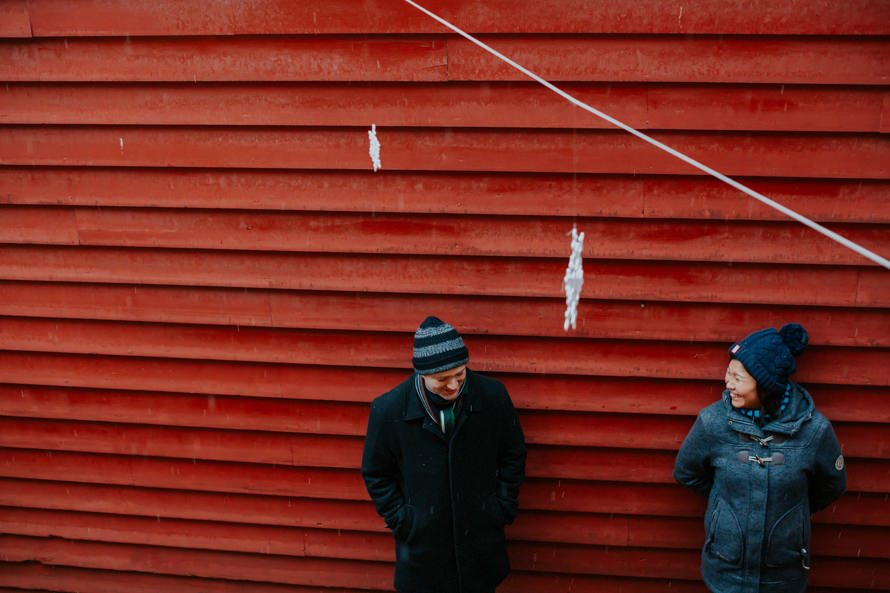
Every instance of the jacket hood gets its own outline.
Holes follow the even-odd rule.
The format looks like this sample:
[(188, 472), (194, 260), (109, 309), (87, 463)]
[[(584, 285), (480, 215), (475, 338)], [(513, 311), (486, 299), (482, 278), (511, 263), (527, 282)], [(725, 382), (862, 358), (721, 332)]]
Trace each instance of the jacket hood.
[(791, 388), (789, 404), (781, 416), (759, 427), (752, 421), (732, 407), (729, 390), (724, 390), (722, 400), (727, 415), (742, 432), (757, 433), (768, 431), (774, 433), (792, 435), (797, 433), (803, 424), (812, 418), (815, 406), (811, 396), (800, 384), (789, 382)]

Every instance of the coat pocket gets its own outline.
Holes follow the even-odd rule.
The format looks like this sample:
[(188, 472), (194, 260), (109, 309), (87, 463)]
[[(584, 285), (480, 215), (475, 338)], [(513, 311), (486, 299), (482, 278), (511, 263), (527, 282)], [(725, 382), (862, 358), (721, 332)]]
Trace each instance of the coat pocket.
[(416, 512), (414, 507), (409, 504), (404, 504), (399, 508), (398, 517), (393, 533), (396, 538), (406, 543), (410, 543), (416, 534)]
[(723, 499), (717, 499), (714, 509), (709, 515), (710, 520), (707, 529), (706, 549), (711, 555), (716, 556), (728, 563), (735, 565), (740, 564), (744, 547), (744, 539), (742, 530), (738, 520), (731, 507)]
[(806, 565), (807, 552), (809, 535), (809, 518), (806, 514), (802, 502), (783, 514), (769, 530), (765, 562), (768, 567), (781, 567), (798, 564), (804, 559)]
[(505, 526), (507, 520), (500, 502), (496, 494), (492, 493), (482, 501), (480, 510), (485, 524), (501, 527)]

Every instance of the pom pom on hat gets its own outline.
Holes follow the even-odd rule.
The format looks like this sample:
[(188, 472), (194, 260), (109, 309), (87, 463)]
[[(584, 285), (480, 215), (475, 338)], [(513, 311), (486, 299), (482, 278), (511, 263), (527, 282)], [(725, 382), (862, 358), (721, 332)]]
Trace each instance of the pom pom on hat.
[(730, 356), (740, 361), (758, 384), (771, 393), (783, 393), (788, 384), (788, 376), (796, 371), (795, 357), (803, 353), (808, 343), (807, 331), (799, 324), (791, 323), (783, 326), (778, 332), (772, 328), (763, 329), (753, 333), (729, 348)]
[(803, 353), (808, 344), (808, 335), (805, 329), (800, 325), (796, 323), (790, 323), (783, 326), (778, 332), (783, 342), (788, 348), (792, 355), (796, 357)]
[(433, 316), (429, 316), (421, 324), (415, 333), (412, 363), (415, 370), (421, 375), (428, 375), (438, 373), (468, 363), (469, 359), (469, 353), (460, 335), (454, 327)]

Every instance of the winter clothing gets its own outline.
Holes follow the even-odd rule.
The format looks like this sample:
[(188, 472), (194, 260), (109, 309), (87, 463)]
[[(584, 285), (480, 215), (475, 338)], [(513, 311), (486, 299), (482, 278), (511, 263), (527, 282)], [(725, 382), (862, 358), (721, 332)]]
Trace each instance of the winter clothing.
[(789, 402), (780, 416), (760, 426), (742, 411), (732, 407), (728, 389), (722, 399), (701, 411), (679, 452), (674, 470), (674, 479), (709, 499), (705, 519), (706, 538), (702, 554), (702, 577), (714, 593), (800, 593), (806, 588), (809, 563), (810, 515), (832, 503), (845, 491), (846, 475), (839, 445), (830, 423), (815, 407), (808, 391), (790, 381)]
[(421, 324), (415, 333), (413, 363), (414, 368), (420, 375), (428, 375), (438, 373), (468, 363), (469, 359), (469, 354), (460, 335), (454, 327), (433, 316), (429, 316)]
[(729, 350), (730, 356), (739, 360), (751, 376), (756, 380), (757, 384), (771, 393), (780, 394), (786, 390), (788, 383), (788, 376), (796, 371), (795, 356), (802, 354), (808, 343), (808, 334), (803, 327), (795, 323), (790, 323), (782, 327), (778, 332), (772, 328), (763, 329), (751, 334), (741, 341), (732, 345)]
[(502, 382), (474, 373), (468, 369), (452, 434), (449, 438), (426, 410), (416, 390), (416, 374), (372, 402), (361, 470), (368, 491), (379, 513), (393, 532), (396, 551), (395, 588), (403, 593), (491, 593), (510, 571), (503, 529), (516, 516), (519, 485), (524, 479), (526, 452), (523, 435), (515, 409)]
[(782, 415), (790, 402), (791, 396), (791, 383), (788, 384), (782, 398), (778, 403), (778, 407), (774, 415), (761, 409), (737, 409), (735, 410), (753, 420), (757, 425), (762, 427), (765, 424)]
[(420, 374), (414, 374), (414, 381), (415, 390), (424, 409), (433, 421), (448, 438), (453, 434), (456, 420), (463, 404), (463, 395), (466, 391), (467, 385), (465, 380), (462, 385), (457, 397), (452, 402), (424, 388), (423, 379)]

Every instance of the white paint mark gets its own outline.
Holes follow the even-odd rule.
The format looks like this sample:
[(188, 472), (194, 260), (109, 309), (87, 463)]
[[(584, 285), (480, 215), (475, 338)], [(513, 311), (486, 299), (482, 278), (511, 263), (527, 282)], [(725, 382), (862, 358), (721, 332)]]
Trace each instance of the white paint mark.
[(572, 251), (567, 269), (564, 278), (564, 291), (566, 295), (566, 306), (564, 326), (564, 331), (568, 331), (570, 324), (572, 329), (576, 329), (577, 307), (584, 280), (583, 277), (582, 256), (584, 236), (583, 232), (579, 234), (574, 226), (571, 232), (571, 245)]
[(682, 22), (683, 7), (681, 6), (679, 10), (678, 21), (678, 26), (681, 30), (682, 28)]
[(375, 172), (382, 167), (380, 156), (380, 152), (381, 146), (376, 134), (376, 125), (372, 123), (372, 128), (368, 133), (370, 145), (369, 148), (369, 153), (373, 166)]
[(120, 149), (122, 156), (124, 153), (124, 142), (122, 137), (120, 137)]

